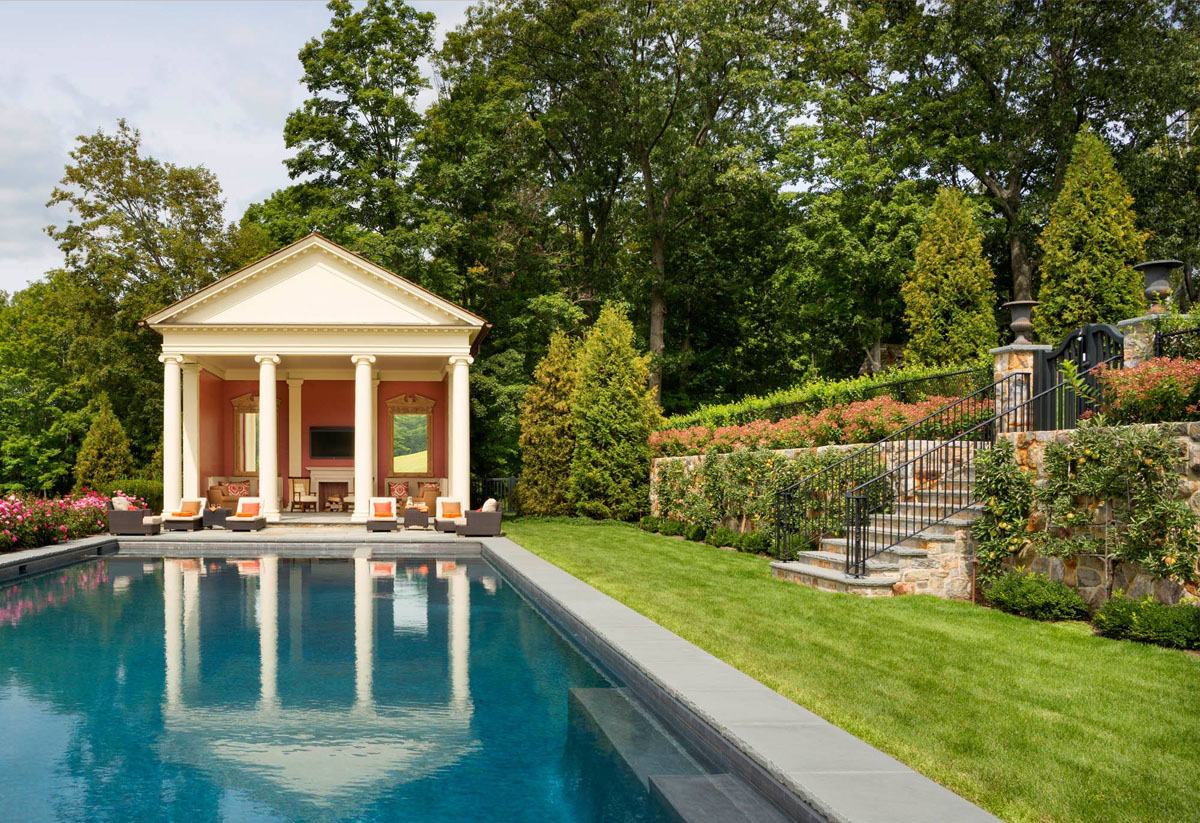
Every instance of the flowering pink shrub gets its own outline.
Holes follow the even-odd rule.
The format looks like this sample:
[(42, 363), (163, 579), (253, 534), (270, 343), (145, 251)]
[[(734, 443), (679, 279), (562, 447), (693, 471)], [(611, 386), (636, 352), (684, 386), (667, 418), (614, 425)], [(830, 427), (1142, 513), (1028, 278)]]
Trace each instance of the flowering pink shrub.
[(1103, 390), (1103, 409), (1112, 423), (1146, 423), (1200, 419), (1200, 361), (1177, 358), (1158, 357), (1128, 368), (1110, 368), (1103, 364), (1097, 370), (1098, 380)]
[[(888, 395), (825, 409), (815, 414), (803, 414), (775, 422), (757, 421), (746, 424), (713, 428), (699, 427), (661, 431), (652, 434), (649, 441), (654, 454), (659, 457), (706, 453), (728, 453), (740, 448), (755, 449), (781, 449), (840, 444), (875, 442), (927, 417), (951, 403), (954, 398), (930, 397), (917, 403), (902, 403)], [(931, 439), (953, 436), (987, 419), (993, 413), (990, 399), (963, 402), (949, 422), (914, 432), (915, 437)]]
[(107, 527), (106, 510), (109, 497), (87, 490), (82, 494), (50, 499), (14, 494), (0, 500), (0, 552), (49, 545), (100, 533)]

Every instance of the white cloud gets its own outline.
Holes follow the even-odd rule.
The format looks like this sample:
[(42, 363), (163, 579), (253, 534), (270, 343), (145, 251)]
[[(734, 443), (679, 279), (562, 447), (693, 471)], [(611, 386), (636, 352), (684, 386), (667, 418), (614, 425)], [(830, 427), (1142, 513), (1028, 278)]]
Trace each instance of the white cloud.
[[(77, 135), (112, 129), (120, 116), (141, 130), (148, 154), (181, 165), (203, 164), (217, 174), (228, 202), (227, 217), (236, 217), (250, 204), (289, 182), (282, 161), (286, 153), (282, 137), (284, 118), (304, 99), (297, 54), (302, 45), (325, 29), (330, 15), (323, 4), (304, 2), (179, 3), (0, 3), (0, 290), (15, 290), (60, 263), (60, 256), (42, 228), (64, 217), (44, 208)], [(438, 14), (438, 39), (464, 20), (468, 2), (422, 2), (413, 6)], [(435, 99), (430, 90), (418, 98), (423, 106)]]

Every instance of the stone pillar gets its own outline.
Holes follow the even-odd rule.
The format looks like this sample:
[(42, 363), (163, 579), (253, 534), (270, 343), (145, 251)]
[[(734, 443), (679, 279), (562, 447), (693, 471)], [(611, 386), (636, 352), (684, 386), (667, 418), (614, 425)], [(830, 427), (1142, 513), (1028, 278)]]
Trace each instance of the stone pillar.
[(181, 397), (181, 375), (182, 355), (162, 355), (159, 359), (164, 366), (163, 435), (163, 497), (164, 513), (175, 511), (182, 497), (182, 420)]
[(358, 522), (364, 522), (368, 519), (369, 499), (372, 495), (372, 468), (371, 405), (374, 355), (356, 355), (351, 358), (355, 366), (354, 461), (355, 502), (352, 520)]
[(1132, 367), (1154, 356), (1154, 337), (1158, 326), (1157, 322), (1165, 319), (1168, 315), (1164, 312), (1118, 321), (1117, 326), (1124, 336), (1124, 367)]
[(302, 389), (303, 379), (287, 379), (289, 417), (288, 426), (289, 462), (288, 471), (289, 477), (298, 477), (302, 475)]
[(280, 518), (278, 478), (279, 469), (278, 462), (277, 418), (278, 410), (276, 386), (276, 367), (281, 360), (275, 354), (256, 355), (255, 359), (259, 366), (259, 496), (262, 502), (262, 513), (269, 522), (278, 522)]
[(1049, 351), (1051, 346), (1039, 344), (1011, 344), (989, 350), (994, 358), (994, 371), (993, 378), (997, 383), (995, 394), (995, 412), (998, 416), (1022, 406), (1020, 410), (999, 419), (996, 433), (1033, 430), (1033, 408), (1026, 403), (1033, 396), (1033, 375), (1036, 352)]
[(451, 379), (452, 386), (450, 423), (452, 448), (451, 458), (452, 462), (449, 496), (462, 502), (464, 510), (469, 507), (470, 481), (470, 457), (469, 384), (469, 367), (473, 360), (470, 356), (463, 355), (450, 358), (452, 372)]
[(199, 401), (199, 365), (194, 363), (185, 363), (182, 367), (182, 409), (183, 471), (182, 496), (188, 498), (202, 498), (199, 459), (200, 422)]

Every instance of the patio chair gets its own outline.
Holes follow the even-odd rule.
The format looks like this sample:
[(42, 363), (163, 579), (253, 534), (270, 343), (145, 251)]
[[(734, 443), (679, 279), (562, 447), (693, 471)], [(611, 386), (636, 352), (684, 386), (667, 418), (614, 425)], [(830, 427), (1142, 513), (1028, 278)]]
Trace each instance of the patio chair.
[(466, 518), (462, 511), (462, 503), (455, 498), (445, 497), (436, 497), (434, 527), (438, 532), (455, 532), (459, 526), (465, 525)]
[(294, 513), (299, 506), (299, 511), (317, 511), (318, 495), (311, 491), (311, 479), (304, 477), (288, 477), (290, 508)]
[(390, 532), (396, 529), (397, 524), (396, 501), (391, 497), (371, 497), (369, 501), (368, 518), (366, 522), (367, 532)]
[(202, 498), (182, 498), (175, 509), (169, 513), (164, 513), (162, 520), (162, 527), (168, 531), (200, 531), (203, 527), (203, 513), (206, 500)]
[(238, 502), (235, 514), (229, 516), (226, 520), (226, 528), (232, 531), (244, 532), (262, 530), (266, 525), (265, 517), (261, 514), (262, 510), (261, 499), (256, 497), (241, 497)]
[(502, 515), (497, 499), (489, 498), (483, 505), (480, 510), (475, 511), (467, 510), (465, 517), (465, 523), (457, 528), (457, 535), (462, 536), (501, 536), (501, 527)]
[(127, 498), (118, 496), (109, 501), (106, 507), (107, 511), (108, 527), (109, 534), (126, 536), (137, 535), (156, 535), (160, 533), (162, 521), (161, 517), (151, 514), (149, 510), (130, 508), (130, 503)]

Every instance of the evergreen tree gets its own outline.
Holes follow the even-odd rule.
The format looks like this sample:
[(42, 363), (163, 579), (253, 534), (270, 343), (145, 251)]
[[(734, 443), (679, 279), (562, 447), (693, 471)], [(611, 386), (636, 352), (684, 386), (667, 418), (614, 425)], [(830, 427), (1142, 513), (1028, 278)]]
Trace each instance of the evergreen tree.
[(523, 513), (537, 515), (564, 515), (570, 513), (571, 508), (567, 493), (575, 442), (572, 427), (572, 398), (576, 389), (577, 367), (577, 347), (566, 334), (557, 331), (551, 338), (548, 352), (535, 367), (533, 383), (527, 391), (520, 413), (520, 436), (519, 441), (522, 463), (518, 492)]
[(906, 352), (906, 362), (927, 365), (967, 363), (999, 341), (993, 312), (996, 301), (992, 269), (982, 256), (983, 236), (964, 195), (959, 189), (943, 188), (936, 196), (932, 209), (922, 227), (920, 240), (915, 251), (915, 265), (902, 290), (910, 339)]
[(572, 398), (572, 422), (575, 440), (569, 483), (569, 495), (577, 513), (593, 517), (631, 519), (647, 509), (650, 454), (648, 439), (659, 410), (652, 391), (648, 390), (649, 358), (635, 351), (633, 327), (621, 310), (609, 303), (602, 310), (580, 350), (576, 388)]
[(130, 442), (106, 394), (100, 394), (96, 415), (81, 446), (75, 468), (76, 490), (84, 488), (107, 489), (116, 481), (130, 476), (134, 466), (130, 450)]
[(1035, 313), (1035, 327), (1043, 342), (1056, 343), (1067, 332), (1090, 322), (1112, 322), (1138, 316), (1145, 311), (1142, 276), (1130, 266), (1144, 255), (1145, 234), (1136, 228), (1131, 195), (1117, 171), (1108, 147), (1086, 125), (1078, 134), (1062, 188), (1050, 211), (1050, 220), (1039, 240), (1043, 251), (1042, 282), (1038, 297), (1040, 304)]

